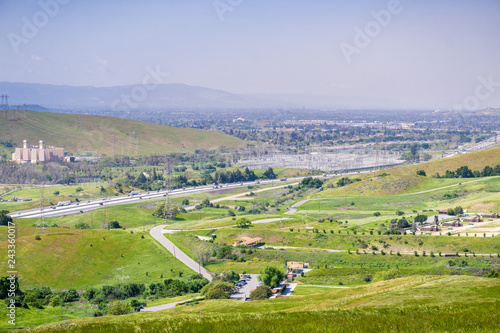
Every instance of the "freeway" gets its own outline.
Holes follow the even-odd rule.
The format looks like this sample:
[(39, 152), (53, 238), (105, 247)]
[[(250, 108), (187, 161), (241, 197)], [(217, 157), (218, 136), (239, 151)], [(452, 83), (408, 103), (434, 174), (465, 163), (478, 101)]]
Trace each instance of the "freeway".
[[(79, 202), (73, 202), (66, 206), (46, 206), (43, 213), (45, 217), (53, 217), (77, 214), (105, 207), (132, 203), (162, 198), (168, 196), (174, 196), (207, 192), (215, 192), (223, 190), (240, 188), (244, 186), (257, 185), (261, 185), (277, 183), (281, 181), (286, 182), (294, 182), (299, 181), (307, 177), (320, 178), (338, 176), (335, 174), (322, 174), (324, 175), (293, 177), (268, 180), (260, 180), (245, 182), (240, 182), (228, 184), (199, 186), (195, 187), (189, 187), (168, 191), (164, 189), (156, 191), (144, 192), (137, 195), (126, 195)], [(38, 218), (41, 212), (40, 208), (14, 212), (9, 214), (12, 218)], [(345, 175), (372, 172), (370, 171), (363, 171), (340, 174)]]

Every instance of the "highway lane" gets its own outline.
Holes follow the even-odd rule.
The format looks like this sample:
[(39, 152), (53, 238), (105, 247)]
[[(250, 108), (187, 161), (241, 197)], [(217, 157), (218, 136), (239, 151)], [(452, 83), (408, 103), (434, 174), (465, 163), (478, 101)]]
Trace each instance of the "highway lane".
[[(112, 206), (132, 203), (161, 198), (167, 196), (167, 191), (164, 189), (158, 191), (142, 192), (137, 195), (125, 195), (78, 202), (73, 202), (67, 206), (48, 206), (44, 207), (44, 217), (53, 217), (77, 214), (81, 211), (86, 212), (108, 206)], [(173, 196), (225, 190), (233, 188), (238, 188), (253, 185), (260, 185), (289, 182), (292, 183), (308, 177), (319, 178), (324, 178), (372, 172), (370, 169), (369, 171), (351, 172), (349, 173), (294, 177), (285, 178), (286, 182), (279, 179), (267, 180), (261, 180), (218, 185), (216, 189), (213, 185), (208, 185), (193, 187), (187, 187), (184, 189), (177, 189), (169, 191), (168, 195)], [(9, 214), (12, 218), (38, 218), (40, 215), (40, 208), (14, 212)]]

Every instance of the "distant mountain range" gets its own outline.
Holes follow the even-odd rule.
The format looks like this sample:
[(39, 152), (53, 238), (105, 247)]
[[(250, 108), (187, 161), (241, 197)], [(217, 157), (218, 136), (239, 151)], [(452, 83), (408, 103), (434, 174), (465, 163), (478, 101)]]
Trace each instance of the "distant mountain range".
[(110, 110), (151, 109), (170, 109), (174, 108), (191, 109), (231, 109), (254, 108), (342, 108), (346, 109), (365, 108), (387, 108), (396, 107), (391, 102), (386, 100), (362, 97), (340, 97), (320, 95), (296, 94), (234, 94), (221, 90), (178, 84), (162, 84), (148, 90), (140, 85), (117, 86), (109, 87), (75, 86), (26, 83), (0, 82), (0, 94), (9, 94), (9, 104), (18, 106), (24, 109), (26, 105), (53, 109), (65, 109), (94, 108)]

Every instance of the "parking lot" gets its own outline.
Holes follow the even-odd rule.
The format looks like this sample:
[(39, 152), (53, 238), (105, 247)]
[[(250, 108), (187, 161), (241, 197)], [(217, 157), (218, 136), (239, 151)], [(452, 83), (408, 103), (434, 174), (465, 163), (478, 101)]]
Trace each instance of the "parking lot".
[(236, 290), (236, 291), (232, 296), (231, 294), (231, 298), (241, 300), (245, 300), (250, 297), (250, 291), (256, 288), (261, 285), (261, 283), (257, 278), (258, 274), (249, 274), (246, 276), (250, 276), (250, 280), (246, 280), (246, 284), (243, 285), (243, 286)]

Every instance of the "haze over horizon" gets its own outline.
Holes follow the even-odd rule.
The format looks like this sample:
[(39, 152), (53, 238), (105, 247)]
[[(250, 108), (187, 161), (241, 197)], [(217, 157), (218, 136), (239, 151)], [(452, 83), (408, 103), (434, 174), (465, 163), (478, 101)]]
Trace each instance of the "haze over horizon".
[(8, 0), (0, 2), (0, 56), (1, 62), (0, 81), (103, 87), (142, 84), (152, 70), (162, 72), (161, 83), (179, 83), (222, 90), (237, 94), (310, 94), (389, 101), (395, 105), (414, 108), (470, 109), (500, 106), (500, 69), (498, 65), (500, 20), (500, 0), (470, 1), (368, 1), (295, 1), (195, 0), (188, 3), (154, 0), (143, 3), (136, 1), (107, 1), (31, 0), (23, 2)]

